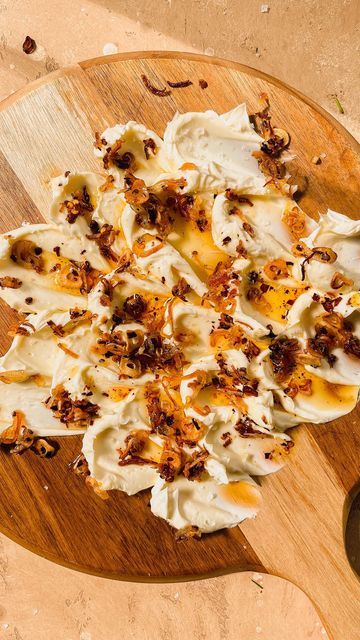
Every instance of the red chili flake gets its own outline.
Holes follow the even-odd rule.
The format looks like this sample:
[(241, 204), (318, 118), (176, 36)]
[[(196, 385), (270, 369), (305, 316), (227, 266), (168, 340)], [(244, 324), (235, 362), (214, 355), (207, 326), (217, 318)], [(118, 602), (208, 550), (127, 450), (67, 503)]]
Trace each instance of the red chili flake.
[(92, 234), (98, 234), (100, 231), (100, 226), (98, 222), (96, 220), (92, 219), (89, 224), (89, 227)]
[(249, 361), (254, 357), (258, 356), (260, 352), (260, 348), (253, 342), (250, 340), (246, 340), (245, 345), (243, 349), (243, 351)]
[(257, 426), (254, 421), (251, 420), (248, 416), (244, 416), (244, 417), (240, 419), (238, 423), (236, 424), (235, 429), (241, 437), (252, 437), (258, 434), (262, 435), (262, 432), (255, 428)]
[(35, 40), (29, 36), (26, 36), (25, 40), (23, 44), (22, 48), (25, 54), (31, 54), (35, 51), (37, 46)]
[(208, 82), (206, 80), (202, 79), (201, 80), (200, 78), (199, 83), (200, 88), (204, 90), (205, 89), (208, 87)]
[(172, 88), (184, 88), (189, 86), (193, 84), (194, 83), (190, 80), (183, 80), (185, 81), (180, 81), (176, 82), (166, 81), (168, 85)]
[(113, 155), (112, 160), (115, 165), (116, 166), (120, 169), (125, 170), (130, 169), (134, 164), (135, 159), (133, 154), (130, 152), (126, 152), (122, 155), (117, 153)]
[(231, 328), (234, 324), (233, 318), (229, 314), (223, 313), (220, 314), (219, 324), (219, 328), (227, 330)]
[(143, 83), (147, 90), (151, 92), (152, 94), (160, 97), (164, 97), (170, 95), (171, 91), (165, 88), (158, 88), (151, 84), (151, 83), (145, 74), (141, 74), (141, 79)]

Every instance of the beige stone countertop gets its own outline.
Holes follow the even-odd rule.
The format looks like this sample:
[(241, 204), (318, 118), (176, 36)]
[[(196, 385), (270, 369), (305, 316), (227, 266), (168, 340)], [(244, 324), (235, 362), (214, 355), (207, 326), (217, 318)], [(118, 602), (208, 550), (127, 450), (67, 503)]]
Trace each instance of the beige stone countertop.
[[(329, 111), (358, 138), (360, 138), (360, 86), (358, 74), (360, 47), (360, 4), (358, 0), (271, 0), (267, 3), (255, 0), (0, 0), (0, 99), (31, 81), (53, 70), (81, 60), (99, 56), (106, 52), (143, 50), (144, 49), (193, 51), (233, 59), (271, 74), (312, 98)], [(38, 48), (34, 55), (26, 56), (22, 51), (22, 44), (27, 34), (36, 40)], [(334, 95), (339, 98), (345, 113), (340, 115)]]
[[(9, 0), (0, 0), (0, 99), (53, 70), (81, 60), (109, 53), (150, 49), (192, 51), (233, 59), (271, 74), (308, 95), (329, 111), (360, 140), (360, 99), (359, 66), (360, 36), (360, 2), (356, 0), (272, 0), (267, 3), (253, 0)], [(0, 535), (0, 640), (116, 640), (123, 638), (154, 640), (318, 640), (328, 637), (309, 599), (293, 585), (277, 577), (247, 573), (230, 575), (197, 582), (153, 585), (116, 582), (74, 572), (37, 557)], [(21, 51), (25, 35), (30, 35), (37, 43), (36, 53), (27, 56)], [(335, 94), (345, 112), (340, 114)]]

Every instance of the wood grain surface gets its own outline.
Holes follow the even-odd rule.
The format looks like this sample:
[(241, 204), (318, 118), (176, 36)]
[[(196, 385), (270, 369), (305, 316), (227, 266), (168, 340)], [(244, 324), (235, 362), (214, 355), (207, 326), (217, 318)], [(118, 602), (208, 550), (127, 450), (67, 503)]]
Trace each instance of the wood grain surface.
[[(101, 501), (67, 470), (67, 463), (74, 458), (80, 447), (79, 437), (61, 439), (61, 449), (51, 461), (41, 461), (30, 454), (12, 458), (1, 452), (0, 528), (5, 534), (41, 555), (73, 568), (109, 577), (133, 580), (181, 580), (241, 569), (256, 569), (277, 574), (293, 581), (311, 597), (335, 639), (355, 640), (360, 626), (360, 586), (347, 561), (343, 541), (343, 528), (346, 515), (348, 493), (359, 480), (360, 427), (358, 411), (330, 424), (302, 427), (293, 432), (297, 444), (286, 468), (277, 474), (261, 480), (264, 503), (259, 516), (237, 528), (205, 537), (200, 542), (176, 543), (169, 527), (152, 516), (148, 508), (149, 494), (129, 497), (115, 491), (107, 502)], [(358, 145), (338, 123), (310, 101), (277, 81), (238, 64), (187, 54), (146, 53), (113, 56), (89, 61), (47, 77), (6, 100), (0, 113), (0, 224), (3, 232), (26, 220), (35, 221), (46, 217), (51, 198), (48, 182), (51, 177), (64, 170), (99, 169), (92, 148), (93, 132), (122, 121), (138, 119), (161, 135), (167, 120), (177, 111), (213, 109), (224, 111), (245, 100), (250, 111), (256, 110), (259, 92), (268, 91), (272, 105), (273, 123), (290, 131), (295, 157), (289, 168), (295, 181), (304, 187), (300, 205), (313, 217), (330, 207), (356, 218), (359, 211), (360, 162)], [(158, 98), (146, 92), (140, 78), (143, 72), (159, 87), (167, 80), (192, 79), (194, 86), (173, 91), (168, 98)], [(314, 165), (310, 160), (321, 153), (327, 154), (321, 165)], [(197, 83), (200, 78), (208, 80), (208, 89), (202, 91)], [(7, 313), (2, 313), (1, 334), (9, 322)], [(5, 348), (8, 341), (2, 337), (1, 346)]]

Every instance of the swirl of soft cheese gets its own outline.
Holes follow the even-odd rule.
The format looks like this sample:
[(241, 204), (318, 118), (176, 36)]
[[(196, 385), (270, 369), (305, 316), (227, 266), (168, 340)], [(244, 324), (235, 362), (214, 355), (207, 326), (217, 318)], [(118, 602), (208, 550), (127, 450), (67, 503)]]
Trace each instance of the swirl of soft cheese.
[[(119, 380), (119, 371), (115, 363), (96, 354), (96, 341), (102, 335), (102, 330), (94, 320), (92, 326), (79, 327), (77, 331), (61, 339), (62, 344), (67, 349), (61, 350), (53, 366), (52, 390), (61, 385), (69, 392), (72, 398), (79, 398), (83, 393), (87, 398), (87, 392), (91, 392), (91, 402), (99, 406), (99, 416), (108, 413), (117, 413), (124, 390), (144, 388), (145, 384), (154, 379), (154, 374), (146, 373), (134, 379)], [(134, 323), (124, 323), (120, 328), (123, 332), (143, 329), (142, 325)]]
[[(126, 203), (122, 194), (114, 183), (106, 184), (104, 175), (88, 172), (74, 173), (64, 174), (52, 179), (51, 183), (53, 195), (53, 200), (50, 212), (50, 219), (62, 228), (65, 227), (66, 232), (85, 237), (92, 234), (89, 224), (93, 219), (101, 226), (108, 223), (116, 230), (121, 229), (121, 216)], [(82, 191), (85, 187), (93, 209), (88, 218), (79, 215), (73, 222), (69, 223), (66, 218), (67, 214), (66, 210), (61, 210), (63, 203), (72, 200), (76, 191)], [(118, 233), (112, 246), (113, 250), (118, 253), (126, 246), (123, 237)]]
[(62, 211), (61, 208), (64, 202), (72, 200), (75, 192), (81, 191), (85, 188), (89, 197), (93, 210), (91, 217), (93, 217), (94, 213), (98, 208), (101, 195), (99, 188), (104, 182), (104, 177), (99, 174), (88, 172), (72, 173), (59, 175), (51, 180), (53, 200), (50, 210), (50, 219), (58, 225), (70, 226), (70, 230), (78, 234), (86, 235), (90, 233), (89, 226), (87, 222), (83, 216), (78, 216), (76, 220), (71, 224), (66, 221), (66, 209)]
[[(156, 235), (156, 229), (147, 231), (147, 234), (154, 237), (154, 241), (159, 245), (159, 249), (144, 257), (136, 256), (136, 263), (141, 271), (143, 271), (149, 278), (153, 277), (165, 284), (170, 291), (177, 284), (180, 278), (184, 278), (189, 285), (197, 294), (201, 296), (205, 294), (208, 289), (196, 274), (187, 261), (169, 242), (165, 241), (160, 244), (158, 240), (155, 241)], [(137, 213), (127, 204), (122, 216), (122, 228), (127, 243), (130, 249), (133, 249), (134, 243), (145, 232), (136, 224), (135, 217)]]
[[(284, 221), (284, 214), (294, 206), (294, 202), (289, 198), (281, 195), (271, 194), (264, 196), (249, 196), (249, 202), (238, 202), (227, 198), (226, 193), (221, 193), (215, 198), (212, 210), (212, 231), (214, 243), (228, 254), (234, 256), (238, 255), (237, 247), (240, 241), (251, 258), (261, 263), (273, 258), (282, 258), (289, 261), (294, 260), (290, 250), (295, 241), (291, 233), (291, 229)], [(316, 228), (316, 224), (309, 216), (305, 216), (305, 231), (307, 235)], [(253, 230), (252, 236), (247, 231), (244, 222), (249, 224)]]
[[(318, 317), (326, 314), (321, 302), (322, 291), (315, 289), (309, 289), (296, 300), (288, 316), (288, 324), (287, 335), (299, 339), (303, 347), (306, 347), (306, 340), (315, 336), (315, 326)], [(319, 366), (304, 365), (306, 370), (331, 383), (339, 385), (360, 385), (360, 360), (348, 354), (341, 348), (337, 347), (331, 351), (336, 359), (331, 365), (323, 357)], [(353, 335), (360, 339), (360, 306), (357, 302), (357, 292), (352, 292), (345, 294), (339, 294), (340, 301), (335, 308), (335, 312), (339, 313), (350, 321)]]
[(94, 422), (88, 429), (84, 436), (82, 451), (88, 463), (91, 474), (99, 482), (103, 490), (117, 489), (132, 495), (151, 486), (156, 482), (158, 475), (155, 467), (159, 459), (161, 450), (157, 436), (150, 436), (143, 456), (154, 461), (154, 466), (148, 464), (140, 465), (132, 464), (120, 466), (119, 449), (124, 449), (126, 436), (135, 429), (142, 429), (149, 430), (149, 424), (145, 421), (144, 413), (141, 409), (141, 399), (137, 389), (133, 389), (123, 401), (119, 403), (118, 409), (116, 414), (105, 415)]
[(58, 348), (56, 339), (48, 323), (50, 320), (58, 325), (62, 325), (69, 321), (69, 314), (65, 312), (61, 313), (53, 313), (50, 311), (44, 311), (37, 314), (29, 314), (26, 318), (26, 323), (22, 325), (29, 333), (24, 335), (20, 334), (15, 335), (12, 343), (8, 350), (0, 360), (0, 370), (23, 370), (32, 374), (40, 374), (48, 378), (52, 378), (54, 363), (60, 352)]
[[(57, 284), (57, 275), (51, 272), (51, 268), (57, 264), (71, 266), (70, 261), (82, 262), (87, 259), (92, 267), (105, 272), (109, 270), (108, 263), (101, 255), (95, 243), (80, 235), (75, 235), (63, 227), (52, 224), (36, 224), (32, 225), (26, 225), (0, 236), (0, 277), (8, 276), (17, 278), (21, 282), (21, 286), (15, 289), (4, 287), (1, 292), (1, 296), (12, 307), (23, 312), (54, 310), (67, 310), (72, 307), (86, 308), (86, 295), (80, 295), (79, 290)], [(32, 242), (42, 250), (42, 257), (47, 271), (38, 273), (34, 269), (25, 267), (11, 258), (13, 245), (17, 242), (23, 240)], [(60, 247), (60, 257), (53, 252), (54, 247)], [(31, 307), (26, 303), (26, 298), (31, 298)]]
[(168, 483), (159, 477), (152, 490), (150, 504), (152, 513), (164, 519), (172, 526), (179, 529), (189, 526), (197, 526), (202, 533), (209, 533), (225, 527), (232, 527), (237, 525), (246, 518), (255, 517), (260, 505), (261, 499), (259, 487), (248, 475), (229, 473), (227, 475), (228, 483), (219, 485), (216, 480), (208, 477), (199, 481), (190, 481), (183, 477), (177, 477), (172, 483)]
[(309, 396), (298, 393), (294, 399), (291, 398), (282, 391), (277, 391), (276, 393), (282, 405), (287, 412), (296, 416), (301, 421), (311, 422), (317, 424), (328, 422), (336, 419), (351, 412), (357, 404), (359, 390), (358, 386), (342, 385), (329, 383), (318, 376), (311, 375), (313, 394)]
[[(124, 302), (130, 295), (139, 294), (153, 298), (157, 297), (164, 302), (169, 298), (170, 293), (168, 287), (148, 275), (145, 277), (143, 273), (139, 272), (118, 272), (115, 270), (98, 283), (90, 293), (88, 297), (88, 308), (97, 318), (97, 323), (101, 325), (109, 321), (117, 307), (122, 308)], [(104, 291), (104, 281), (109, 282), (112, 288), (112, 298), (108, 305), (103, 305), (102, 298)]]
[[(312, 389), (309, 395), (305, 394), (299, 391), (293, 399), (285, 393), (288, 383), (279, 383), (275, 380), (269, 358), (270, 352), (267, 348), (255, 359), (251, 366), (252, 374), (261, 379), (262, 386), (272, 391), (275, 398), (289, 414), (293, 416), (296, 423), (305, 422), (322, 423), (337, 419), (353, 410), (357, 403), (359, 388), (354, 380), (353, 385), (344, 377), (340, 383), (326, 380), (326, 368), (323, 364), (317, 368), (305, 366), (302, 373), (300, 368), (295, 370), (303, 377), (311, 380)], [(272, 413), (276, 424), (276, 414)], [(340, 375), (341, 368), (337, 374)]]
[(259, 150), (262, 140), (251, 126), (246, 109), (246, 105), (242, 104), (227, 113), (220, 115), (213, 111), (176, 114), (166, 127), (164, 135), (164, 143), (160, 154), (170, 166), (172, 170), (176, 170), (186, 163), (193, 163), (205, 177), (203, 184), (207, 191), (221, 191), (229, 187), (235, 188), (243, 193), (266, 193), (265, 180), (252, 153)]
[[(202, 443), (213, 458), (219, 461), (231, 472), (239, 472), (258, 476), (272, 473), (280, 469), (285, 464), (285, 452), (284, 447), (291, 438), (285, 434), (268, 431), (254, 424), (255, 429), (260, 432), (253, 437), (249, 436), (241, 436), (236, 430), (236, 426), (228, 422), (216, 422), (208, 431)], [(231, 442), (223, 447), (226, 441)]]
[[(214, 403), (208, 393), (207, 387), (196, 395), (196, 405), (208, 405), (211, 413), (204, 417), (200, 416), (192, 406), (192, 399), (195, 393), (194, 382), (197, 378), (199, 373), (205, 373), (209, 381), (220, 372), (220, 367), (214, 355), (203, 357), (184, 368), (183, 375), (180, 385), (180, 391), (182, 402), (186, 408), (186, 413), (201, 420), (207, 425), (212, 425), (217, 421), (232, 423), (232, 415), (237, 421), (242, 415), (241, 411), (231, 406), (231, 402), (224, 404)], [(272, 428), (272, 406), (273, 402), (272, 395), (267, 388), (263, 388), (259, 384), (257, 397), (247, 396), (243, 398), (246, 409), (246, 414), (255, 424), (268, 430)], [(222, 351), (222, 355), (227, 365), (236, 369), (248, 369), (249, 362), (243, 352), (233, 349)]]
[(208, 355), (212, 348), (210, 344), (211, 333), (219, 323), (220, 314), (211, 308), (206, 308), (178, 299), (175, 304), (168, 306), (165, 316), (165, 324), (163, 328), (164, 335), (171, 336), (179, 343), (186, 361), (191, 362), (195, 361), (204, 356)]
[[(113, 146), (117, 141), (122, 140), (122, 145), (118, 152), (122, 155), (125, 153), (132, 153), (136, 161), (136, 166), (134, 170), (135, 175), (144, 180), (147, 185), (154, 183), (160, 174), (165, 173), (168, 169), (168, 165), (160, 153), (163, 142), (161, 138), (154, 132), (143, 125), (134, 121), (130, 121), (125, 124), (118, 124), (113, 127), (107, 129), (101, 134), (101, 138), (106, 140), (106, 145), (101, 147), (101, 149), (95, 149), (95, 155), (100, 158), (103, 158), (108, 148)], [(114, 176), (117, 185), (123, 187), (123, 182), (124, 170), (120, 169), (114, 164), (110, 162), (109, 173)], [(150, 138), (156, 143), (156, 152), (154, 155), (151, 150), (147, 159), (144, 148), (144, 141)]]
[[(64, 324), (69, 320), (69, 315), (65, 313), (53, 313), (46, 311), (41, 313), (29, 315), (23, 327), (29, 331), (28, 335), (16, 335), (9, 350), (0, 360), (0, 373), (13, 372), (23, 372), (26, 379), (22, 382), (7, 384), (0, 382), (1, 399), (0, 406), (0, 432), (12, 423), (12, 414), (14, 410), (22, 410), (27, 425), (36, 435), (51, 436), (83, 433), (84, 429), (74, 429), (68, 430), (66, 426), (53, 416), (52, 412), (44, 406), (45, 400), (50, 396), (54, 370), (62, 352), (57, 345), (57, 341), (48, 324), (50, 320), (59, 325)], [(29, 374), (27, 380), (25, 374)]]
[(337, 259), (333, 264), (321, 263), (314, 261), (309, 262), (306, 268), (307, 277), (314, 286), (326, 291), (331, 289), (331, 280), (336, 271), (345, 275), (353, 281), (353, 287), (360, 288), (360, 224), (359, 220), (353, 220), (341, 214), (328, 209), (327, 213), (320, 217), (317, 227), (305, 241), (311, 247), (330, 247), (337, 255)]
[(261, 251), (261, 246), (258, 238), (254, 238), (244, 230), (245, 213), (239, 209), (239, 213), (243, 214), (243, 220), (237, 213), (233, 213), (236, 209), (236, 203), (228, 199), (225, 192), (216, 196), (212, 210), (212, 234), (214, 242), (217, 246), (230, 255), (237, 256), (238, 254), (237, 248), (240, 242), (247, 252), (255, 256)]

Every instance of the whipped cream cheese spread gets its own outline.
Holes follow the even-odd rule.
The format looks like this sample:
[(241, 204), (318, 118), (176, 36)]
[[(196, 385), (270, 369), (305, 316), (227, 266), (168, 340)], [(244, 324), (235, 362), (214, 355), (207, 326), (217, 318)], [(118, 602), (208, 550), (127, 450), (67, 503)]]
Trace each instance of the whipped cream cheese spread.
[(74, 467), (100, 495), (115, 489), (131, 495), (151, 487), (150, 510), (177, 530), (180, 539), (234, 526), (256, 515), (261, 503), (260, 477), (280, 470), (294, 446), (287, 429), (301, 422), (323, 423), (348, 413), (356, 406), (360, 384), (360, 222), (330, 210), (314, 222), (293, 200), (286, 165), (289, 135), (271, 125), (268, 102), (264, 98), (262, 110), (250, 120), (244, 103), (224, 115), (213, 112), (176, 114), (166, 127), (162, 138), (138, 122), (119, 124), (96, 135), (95, 153), (99, 160), (99, 173), (67, 173), (52, 180), (53, 200), (48, 223), (23, 226), (0, 236), (0, 296), (20, 315), (10, 348), (0, 360), (0, 442), (18, 454), (45, 436), (83, 435), (82, 451)]

